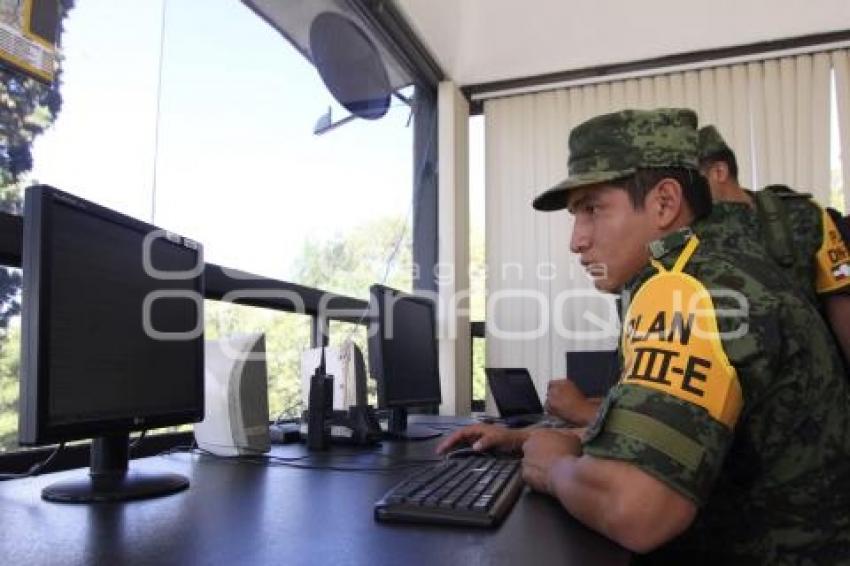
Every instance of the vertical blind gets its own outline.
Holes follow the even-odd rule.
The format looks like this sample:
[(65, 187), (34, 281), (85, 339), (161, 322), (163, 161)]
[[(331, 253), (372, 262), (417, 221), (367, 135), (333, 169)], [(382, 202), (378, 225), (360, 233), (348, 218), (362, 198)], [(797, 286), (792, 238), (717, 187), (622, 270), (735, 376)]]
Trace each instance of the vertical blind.
[[(565, 351), (614, 348), (618, 332), (612, 298), (595, 292), (568, 248), (572, 221), (567, 212), (543, 213), (531, 210), (533, 196), (564, 178), (567, 173), (567, 138), (571, 127), (595, 115), (627, 108), (690, 107), (698, 113), (701, 125), (714, 124), (738, 156), (740, 184), (755, 189), (778, 182), (812, 194), (820, 203), (829, 204), (831, 188), (830, 153), (831, 88), (834, 80), (841, 155), (850, 155), (850, 51), (840, 50), (595, 84), (490, 100), (484, 102), (485, 132), (486, 247), (488, 311), (487, 316), (487, 365), (529, 367), (541, 393), (550, 377), (565, 375)], [(844, 159), (843, 180), (845, 202), (850, 203), (850, 159)]]

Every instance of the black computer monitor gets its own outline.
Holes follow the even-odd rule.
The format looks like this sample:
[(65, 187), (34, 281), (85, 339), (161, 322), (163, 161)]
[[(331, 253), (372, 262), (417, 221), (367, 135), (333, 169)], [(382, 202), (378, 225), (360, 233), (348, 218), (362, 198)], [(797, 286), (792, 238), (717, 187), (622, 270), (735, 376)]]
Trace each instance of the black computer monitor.
[(368, 347), (371, 373), (377, 383), (379, 408), (390, 410), (387, 435), (400, 438), (428, 438), (439, 436), (440, 432), (426, 427), (407, 426), (407, 412), (409, 408), (439, 405), (441, 401), (435, 306), (433, 301), (421, 296), (412, 295), (381, 285), (373, 285), (370, 289), (370, 311), (375, 318), (371, 321)]
[(188, 486), (188, 479), (175, 474), (144, 474), (128, 471), (129, 432), (200, 421), (204, 416), (203, 357), (203, 258), (200, 244), (44, 185), (27, 190), (24, 207), (22, 353), (19, 437), (21, 445), (41, 445), (92, 438), (90, 476), (46, 487), (41, 495), (50, 501), (79, 502), (136, 499), (177, 491)]
[(567, 351), (565, 355), (567, 376), (573, 381), (582, 393), (588, 397), (604, 397), (615, 383), (619, 380), (620, 374), (619, 359), (617, 350), (599, 350), (597, 351)]

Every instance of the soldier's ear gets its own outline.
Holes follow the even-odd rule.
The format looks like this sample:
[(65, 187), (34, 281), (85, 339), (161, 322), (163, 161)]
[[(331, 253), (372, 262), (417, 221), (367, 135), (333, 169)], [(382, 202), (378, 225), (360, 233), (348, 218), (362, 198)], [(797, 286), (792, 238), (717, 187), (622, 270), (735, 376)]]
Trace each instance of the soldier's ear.
[(679, 220), (682, 214), (684, 201), (682, 187), (677, 181), (671, 178), (666, 178), (661, 180), (651, 192), (650, 211), (654, 219), (658, 229), (663, 230), (669, 229), (672, 226)]
[(729, 168), (725, 162), (721, 161), (714, 161), (701, 169), (702, 175), (708, 180), (709, 184), (724, 183), (728, 181), (730, 177)]
[(722, 161), (717, 161), (719, 162), (714, 163), (712, 169), (713, 169), (713, 173), (717, 182), (724, 183), (728, 182), (730, 179), (730, 172), (728, 164)]

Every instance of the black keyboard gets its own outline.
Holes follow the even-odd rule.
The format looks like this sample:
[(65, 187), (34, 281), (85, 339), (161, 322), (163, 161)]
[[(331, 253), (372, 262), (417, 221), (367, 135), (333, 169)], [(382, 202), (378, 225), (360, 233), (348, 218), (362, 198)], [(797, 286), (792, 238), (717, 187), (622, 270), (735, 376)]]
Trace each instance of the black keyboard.
[(375, 519), (382, 521), (421, 522), (477, 526), (494, 526), (500, 523), (518, 498), (523, 488), (520, 460), (490, 456), (470, 456), (441, 461), (403, 480), (375, 504)]

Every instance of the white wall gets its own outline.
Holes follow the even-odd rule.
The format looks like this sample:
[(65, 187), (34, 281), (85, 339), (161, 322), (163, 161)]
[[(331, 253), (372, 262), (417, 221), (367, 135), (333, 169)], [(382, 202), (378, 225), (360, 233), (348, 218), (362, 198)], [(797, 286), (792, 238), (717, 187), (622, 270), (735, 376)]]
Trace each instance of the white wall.
[(468, 414), (471, 406), (471, 339), (469, 329), (469, 218), (468, 139), (469, 108), (466, 100), (452, 82), (444, 82), (439, 85), (438, 97), (439, 113), (439, 266), (438, 274), (439, 308), (438, 322), (440, 329), (439, 351), (442, 400), (440, 413), (450, 415)]
[(850, 29), (850, 2), (843, 0), (716, 0), (709, 2), (685, 2), (673, 0), (524, 0), (397, 0), (414, 29), (452, 80), (461, 86), (519, 77), (525, 77), (599, 65), (639, 60), (679, 53)]

